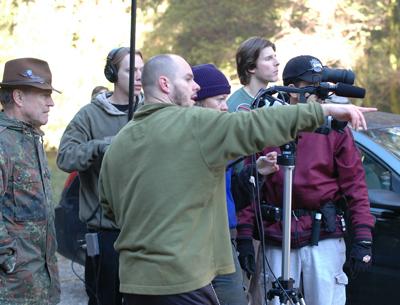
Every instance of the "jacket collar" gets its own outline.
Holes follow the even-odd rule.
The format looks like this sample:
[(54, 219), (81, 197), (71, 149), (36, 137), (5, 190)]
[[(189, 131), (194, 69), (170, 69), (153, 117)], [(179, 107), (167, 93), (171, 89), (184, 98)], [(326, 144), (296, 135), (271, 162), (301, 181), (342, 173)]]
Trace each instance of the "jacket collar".
[(157, 103), (151, 104), (146, 104), (141, 107), (138, 111), (134, 113), (134, 120), (141, 120), (154, 113), (160, 110), (164, 109), (168, 107), (179, 107), (179, 106), (175, 104)]
[(3, 110), (0, 113), (0, 126), (13, 130), (26, 133), (36, 134), (40, 136), (44, 136), (44, 132), (40, 129), (33, 127), (32, 125), (22, 121), (8, 117)]

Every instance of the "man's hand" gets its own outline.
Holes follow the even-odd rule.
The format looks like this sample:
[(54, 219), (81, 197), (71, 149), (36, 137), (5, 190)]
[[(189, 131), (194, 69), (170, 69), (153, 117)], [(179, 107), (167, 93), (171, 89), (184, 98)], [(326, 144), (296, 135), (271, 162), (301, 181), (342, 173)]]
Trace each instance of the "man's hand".
[(103, 142), (100, 145), (100, 151), (103, 156), (105, 153), (115, 136), (108, 136), (103, 138)]
[(257, 160), (256, 162), (258, 173), (265, 176), (275, 172), (279, 170), (279, 166), (277, 163), (277, 152), (273, 151), (268, 153), (264, 156), (260, 156)]
[(366, 112), (370, 112), (377, 111), (377, 108), (365, 107), (360, 107), (353, 105), (326, 104), (322, 104), (323, 111), (326, 116), (330, 115), (338, 120), (345, 121), (349, 121), (355, 130), (362, 129), (367, 129), (366, 122), (363, 113)]
[(237, 249), (239, 253), (238, 257), (241, 268), (245, 271), (248, 278), (255, 273), (255, 253), (253, 244), (252, 239), (242, 239), (238, 238), (237, 241)]
[(106, 136), (105, 138), (104, 136), (104, 141), (109, 144), (111, 144), (113, 139), (116, 137), (114, 136)]
[(0, 267), (6, 274), (11, 273), (14, 271), (16, 264), (16, 256), (14, 252), (10, 250), (10, 252), (6, 254), (1, 254), (0, 259)]
[(372, 264), (372, 242), (370, 241), (360, 241), (353, 243), (350, 254), (350, 266), (353, 273), (355, 274), (366, 271)]

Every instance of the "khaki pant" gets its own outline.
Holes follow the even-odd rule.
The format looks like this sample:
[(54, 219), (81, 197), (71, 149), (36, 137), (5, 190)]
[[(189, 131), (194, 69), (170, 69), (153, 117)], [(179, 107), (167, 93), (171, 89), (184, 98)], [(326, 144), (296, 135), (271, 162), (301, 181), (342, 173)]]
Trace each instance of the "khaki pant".
[[(348, 282), (347, 276), (343, 271), (343, 265), (345, 261), (346, 249), (344, 239), (340, 238), (319, 241), (318, 246), (306, 246), (299, 249), (292, 249), (290, 256), (290, 277), (295, 280), (294, 287), (301, 288), (305, 301), (307, 305), (345, 305), (346, 299), (345, 288)], [(249, 305), (265, 305), (264, 298), (264, 283), (265, 283), (267, 293), (271, 288), (272, 284), (275, 280), (266, 262), (265, 264), (266, 272), (263, 277), (263, 266), (261, 251), (261, 247), (258, 248), (256, 262), (256, 273), (250, 280), (248, 292)], [(276, 277), (280, 277), (282, 272), (282, 253), (281, 248), (266, 245), (265, 254), (271, 268)], [(268, 302), (268, 305), (275, 305), (280, 304), (276, 297), (272, 302)]]

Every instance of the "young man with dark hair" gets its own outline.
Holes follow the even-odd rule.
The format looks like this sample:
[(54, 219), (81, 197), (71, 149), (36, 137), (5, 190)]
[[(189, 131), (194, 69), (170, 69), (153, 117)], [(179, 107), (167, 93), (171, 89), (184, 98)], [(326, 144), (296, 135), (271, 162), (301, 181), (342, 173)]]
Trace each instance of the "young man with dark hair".
[(40, 128), (47, 123), (50, 109), (54, 104), (51, 94), (53, 90), (57, 92), (52, 86), (52, 75), (47, 62), (34, 58), (19, 58), (6, 62), (0, 90), (0, 100), (4, 110), (0, 112), (0, 304), (33, 305), (50, 305), (57, 304), (60, 299), (60, 286), (55, 252), (57, 248), (54, 223), (54, 212), (50, 176), (46, 155), (43, 145), (43, 132)]
[[(119, 292), (118, 261), (118, 253), (114, 250), (113, 245), (119, 233), (119, 229), (115, 222), (103, 217), (102, 210), (99, 203), (98, 190), (98, 177), (103, 156), (115, 136), (128, 121), (129, 103), (129, 83), (130, 49), (125, 47), (113, 49), (108, 54), (104, 71), (106, 77), (114, 86), (114, 91), (101, 93), (94, 96), (91, 102), (83, 107), (79, 111), (68, 125), (62, 137), (57, 156), (57, 164), (59, 168), (67, 172), (78, 171), (80, 181), (79, 204), (79, 213), (81, 221), (87, 224), (88, 232), (93, 233), (95, 243), (98, 242), (99, 253), (91, 256), (86, 255), (85, 272), (86, 291), (89, 297), (89, 305), (122, 305), (122, 296)], [(141, 74), (143, 66), (143, 59), (140, 51), (135, 51), (134, 95), (136, 99), (140, 99), (141, 83)]]
[(323, 123), (325, 115), (337, 115), (339, 119), (352, 120), (357, 127), (366, 125), (361, 111), (372, 111), (349, 105), (320, 105), (316, 103), (284, 107), (264, 108), (245, 113), (233, 114), (193, 106), (200, 86), (194, 81), (192, 69), (183, 58), (177, 55), (165, 54), (153, 57), (144, 66), (142, 80), (146, 103), (134, 116), (134, 120), (119, 132), (104, 156), (101, 168), (99, 184), (100, 201), (105, 213), (122, 230), (114, 245), (120, 256), (120, 289), (127, 305), (151, 304), (156, 305), (217, 305), (218, 301), (210, 283), (217, 275), (230, 273), (234, 271), (226, 205), (225, 168), (228, 161), (260, 150), (266, 145), (282, 144), (294, 138), (297, 131), (302, 129), (313, 130)]
[(232, 94), (227, 101), (230, 113), (243, 110), (249, 110), (252, 102), (260, 89), (267, 87), (269, 82), (276, 82), (278, 79), (278, 72), (279, 62), (276, 56), (276, 48), (274, 44), (268, 40), (260, 37), (251, 37), (242, 43), (239, 47), (236, 53), (236, 60), (237, 72), (240, 82), (243, 86)]
[[(370, 207), (365, 179), (365, 175), (359, 153), (355, 145), (350, 129), (347, 127), (341, 132), (331, 129), (328, 135), (312, 132), (302, 132), (298, 134), (296, 145), (296, 163), (293, 178), (292, 201), (290, 270), (290, 277), (295, 280), (295, 287), (302, 287), (306, 304), (311, 305), (329, 304), (344, 305), (346, 301), (345, 289), (348, 279), (342, 268), (346, 258), (346, 248), (343, 236), (346, 230), (343, 217), (343, 209), (347, 208), (350, 213), (350, 220), (354, 233), (351, 254), (353, 270), (360, 271), (367, 269), (371, 264), (372, 229), (374, 225), (374, 219), (370, 212)], [(266, 270), (260, 285), (266, 284), (269, 290), (275, 280), (273, 273), (278, 277), (281, 275), (283, 226), (282, 220), (272, 219), (265, 219), (263, 224), (266, 243), (265, 254), (271, 268)], [(298, 56), (290, 60), (285, 67), (283, 73), (284, 84), (288, 86), (301, 87), (318, 85), (322, 76), (322, 62), (313, 56)], [(267, 202), (272, 210), (282, 209), (284, 176), (281, 170), (267, 177), (260, 191), (262, 201)], [(247, 247), (243, 247), (242, 256), (254, 256), (252, 238), (256, 225), (255, 211), (252, 205), (239, 212), (238, 237), (244, 245), (247, 240)], [(299, 103), (299, 94), (290, 93), (290, 104), (295, 105)], [(282, 150), (278, 147), (264, 149), (263, 154), (275, 151), (280, 154)], [(313, 99), (325, 105), (323, 101), (315, 95), (308, 98)], [(262, 256), (259, 252), (258, 271), (262, 263)], [(322, 223), (318, 232), (318, 218)], [(280, 304), (276, 298), (271, 304)]]

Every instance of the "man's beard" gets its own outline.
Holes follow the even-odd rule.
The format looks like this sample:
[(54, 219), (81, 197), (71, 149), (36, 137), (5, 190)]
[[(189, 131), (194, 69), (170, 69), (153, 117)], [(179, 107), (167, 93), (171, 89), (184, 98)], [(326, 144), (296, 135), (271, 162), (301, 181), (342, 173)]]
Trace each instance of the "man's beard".
[(172, 97), (172, 101), (177, 105), (185, 107), (189, 107), (191, 106), (190, 99), (182, 91), (177, 88), (174, 93)]

